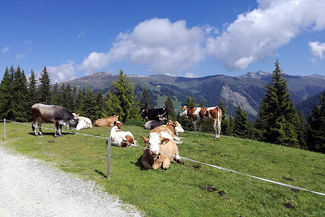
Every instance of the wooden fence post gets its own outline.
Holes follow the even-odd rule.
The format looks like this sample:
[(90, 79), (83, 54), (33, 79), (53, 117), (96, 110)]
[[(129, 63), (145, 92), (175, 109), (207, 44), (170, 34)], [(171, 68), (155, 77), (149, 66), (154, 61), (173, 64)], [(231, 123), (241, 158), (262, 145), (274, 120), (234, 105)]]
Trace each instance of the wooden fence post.
[(6, 141), (6, 119), (4, 119), (4, 138), (3, 139), (5, 143)]
[(111, 156), (111, 143), (110, 139), (111, 140), (109, 136), (107, 144), (107, 179), (110, 179), (110, 170), (111, 164), (110, 166)]

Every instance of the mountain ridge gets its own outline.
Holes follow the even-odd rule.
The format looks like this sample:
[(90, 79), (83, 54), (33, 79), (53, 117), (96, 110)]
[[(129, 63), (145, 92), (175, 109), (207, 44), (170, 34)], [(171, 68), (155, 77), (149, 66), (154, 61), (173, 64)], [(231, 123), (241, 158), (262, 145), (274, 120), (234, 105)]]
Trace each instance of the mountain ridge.
[[(195, 97), (196, 103), (203, 102), (205, 106), (211, 106), (218, 105), (221, 99), (223, 100), (228, 113), (235, 113), (237, 106), (241, 106), (242, 110), (247, 112), (250, 118), (256, 118), (261, 101), (265, 93), (265, 85), (272, 80), (272, 73), (260, 71), (256, 72), (249, 72), (243, 75), (237, 76), (229, 76), (222, 74), (218, 74), (200, 77), (192, 77), (172, 76), (164, 74), (157, 74), (146, 76), (128, 75), (128, 77), (135, 87), (135, 94), (137, 99), (139, 99), (144, 88), (146, 88), (150, 96), (151, 106), (156, 107), (163, 106), (165, 100), (168, 95), (172, 97), (176, 109), (179, 109), (181, 105), (185, 103), (187, 96)], [(282, 74), (287, 81), (292, 101), (296, 106), (310, 98), (318, 94), (325, 89), (325, 76), (319, 75), (300, 76), (294, 75)], [(110, 73), (102, 72), (98, 72), (93, 74), (71, 80), (63, 83), (68, 83), (73, 87), (82, 88), (87, 86), (95, 92), (102, 92), (103, 94), (112, 89), (112, 84), (114, 80), (118, 79), (118, 75), (114, 75)]]

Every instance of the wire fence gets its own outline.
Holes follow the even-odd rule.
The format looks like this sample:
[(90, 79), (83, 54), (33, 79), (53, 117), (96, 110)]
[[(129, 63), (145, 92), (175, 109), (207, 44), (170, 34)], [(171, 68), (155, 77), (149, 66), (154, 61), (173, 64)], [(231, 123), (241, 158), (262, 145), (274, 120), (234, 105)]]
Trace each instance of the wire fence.
[[(180, 158), (186, 161), (187, 161), (199, 164), (218, 169), (225, 171), (230, 172), (248, 177), (266, 182), (282, 186), (287, 187), (298, 190), (304, 191), (323, 196), (325, 196), (325, 193), (315, 191), (300, 187), (287, 184), (280, 182), (267, 179), (244, 173), (230, 169), (207, 163), (180, 156)], [(78, 135), (108, 140), (108, 137), (99, 136), (88, 134), (73, 132), (67, 131), (63, 131), (64, 133), (68, 133)], [(1, 120), (0, 122), (4, 122), (4, 140), (5, 138), (5, 126), (6, 122), (23, 125), (32, 127), (31, 126), (31, 124), (29, 124), (18, 122), (5, 120)], [(110, 163), (110, 152), (109, 150), (108, 153), (108, 166), (107, 177), (109, 178), (110, 173), (109, 169)], [(137, 147), (145, 149), (146, 147), (140, 145), (134, 144), (133, 143), (132, 147)], [(169, 153), (163, 152), (161, 153), (172, 156), (176, 156), (174, 155)], [(55, 129), (43, 127), (45, 129), (49, 130), (53, 130)], [(108, 147), (109, 149), (110, 150), (110, 147)]]

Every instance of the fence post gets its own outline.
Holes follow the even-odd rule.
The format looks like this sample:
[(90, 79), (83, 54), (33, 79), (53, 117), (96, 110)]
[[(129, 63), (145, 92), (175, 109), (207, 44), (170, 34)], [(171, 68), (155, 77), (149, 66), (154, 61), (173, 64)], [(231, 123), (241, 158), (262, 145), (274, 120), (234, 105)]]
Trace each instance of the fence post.
[(110, 168), (111, 164), (110, 166), (111, 156), (111, 139), (109, 136), (107, 143), (107, 179), (110, 179)]
[(5, 143), (6, 141), (6, 120), (4, 117), (4, 138), (3, 139)]

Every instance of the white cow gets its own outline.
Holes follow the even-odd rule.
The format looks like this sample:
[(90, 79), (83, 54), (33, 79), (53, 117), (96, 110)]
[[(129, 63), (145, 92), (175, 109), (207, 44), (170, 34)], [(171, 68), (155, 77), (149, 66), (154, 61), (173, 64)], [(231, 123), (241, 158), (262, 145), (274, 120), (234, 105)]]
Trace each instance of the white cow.
[(77, 120), (78, 118), (78, 123), (76, 127), (76, 130), (87, 129), (85, 128), (90, 128), (94, 127), (92, 125), (92, 123), (90, 119), (86, 117), (80, 116), (74, 113), (72, 113)]
[(110, 132), (110, 136), (108, 138), (108, 145), (111, 145), (125, 147), (131, 146), (132, 144), (136, 144), (136, 141), (132, 133), (128, 131), (124, 131), (120, 130), (122, 123), (118, 121), (115, 121), (113, 126)]

